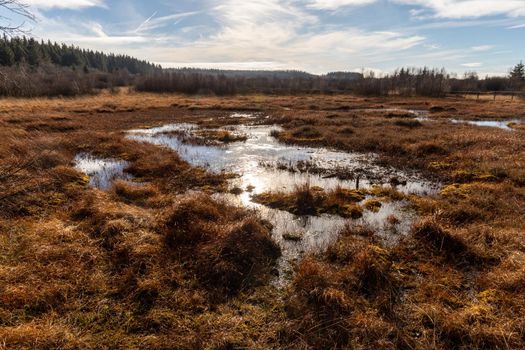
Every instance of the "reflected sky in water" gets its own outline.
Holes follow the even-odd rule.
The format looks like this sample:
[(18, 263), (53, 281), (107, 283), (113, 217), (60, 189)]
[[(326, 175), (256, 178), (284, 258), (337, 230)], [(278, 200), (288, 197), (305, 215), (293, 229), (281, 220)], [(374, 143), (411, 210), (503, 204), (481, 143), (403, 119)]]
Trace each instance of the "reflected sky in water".
[[(246, 134), (248, 138), (246, 142), (237, 142), (219, 147), (186, 144), (177, 135), (182, 132), (190, 134), (199, 128), (192, 124), (173, 124), (155, 128), (130, 131), (129, 138), (138, 141), (169, 147), (194, 166), (202, 166), (214, 172), (228, 171), (239, 174), (239, 178), (231, 180), (231, 186), (240, 188), (245, 191), (239, 195), (227, 194), (216, 194), (215, 198), (224, 199), (234, 204), (244, 206), (255, 211), (274, 226), (272, 233), (274, 240), (280, 245), (283, 255), (279, 263), (279, 277), (276, 282), (284, 285), (291, 273), (293, 264), (306, 254), (321, 251), (336, 241), (339, 233), (348, 225), (367, 225), (374, 229), (384, 238), (385, 244), (393, 244), (399, 235), (408, 231), (415, 217), (414, 213), (406, 209), (406, 202), (385, 202), (377, 214), (366, 210), (362, 219), (350, 220), (334, 215), (306, 216), (296, 216), (288, 212), (269, 208), (252, 202), (251, 195), (271, 191), (292, 191), (299, 185), (306, 183), (326, 189), (333, 189), (339, 186), (346, 188), (355, 188), (356, 184), (354, 180), (340, 180), (336, 178), (326, 178), (321, 175), (280, 170), (267, 164), (284, 163), (293, 166), (299, 162), (309, 162), (323, 169), (343, 169), (348, 172), (364, 174), (360, 182), (362, 188), (382, 183), (376, 179), (388, 179), (394, 177), (406, 180), (406, 185), (397, 187), (401, 192), (425, 195), (435, 193), (438, 185), (424, 180), (416, 174), (409, 174), (392, 168), (380, 167), (374, 163), (375, 155), (350, 153), (320, 148), (293, 146), (282, 144), (270, 135), (273, 130), (280, 129), (275, 126), (237, 126), (233, 132)], [(302, 236), (300, 241), (285, 240), (282, 235), (291, 234)], [(395, 216), (398, 222), (394, 224), (388, 222), (389, 216)]]

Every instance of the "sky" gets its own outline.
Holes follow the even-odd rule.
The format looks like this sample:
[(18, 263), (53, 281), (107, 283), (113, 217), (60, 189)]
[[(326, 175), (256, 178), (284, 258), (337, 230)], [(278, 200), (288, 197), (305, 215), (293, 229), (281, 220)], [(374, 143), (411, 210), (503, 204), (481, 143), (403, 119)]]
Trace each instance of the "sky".
[[(481, 76), (506, 74), (509, 68), (525, 58), (525, 0), (252, 0), (25, 0), (37, 17), (36, 23), (25, 23), (32, 35), (40, 39), (56, 41), (99, 50), (130, 55), (169, 67), (196, 67), (230, 69), (296, 69), (318, 74), (334, 71), (352, 71), (373, 70), (380, 74), (390, 72), (399, 67), (441, 67), (461, 75), (467, 71), (476, 71)], [(12, 17), (12, 23), (21, 23), (21, 19)]]

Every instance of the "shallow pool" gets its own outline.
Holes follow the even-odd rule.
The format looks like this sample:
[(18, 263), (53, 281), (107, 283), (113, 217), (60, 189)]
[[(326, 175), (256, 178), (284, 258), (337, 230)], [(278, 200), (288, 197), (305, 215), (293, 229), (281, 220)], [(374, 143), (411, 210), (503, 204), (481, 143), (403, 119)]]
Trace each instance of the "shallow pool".
[[(156, 128), (131, 130), (128, 137), (133, 140), (169, 147), (192, 165), (204, 167), (213, 172), (232, 172), (238, 174), (238, 178), (231, 180), (231, 186), (243, 191), (239, 194), (215, 194), (216, 198), (225, 199), (233, 203), (257, 211), (262, 218), (268, 220), (274, 227), (272, 233), (274, 240), (280, 245), (283, 255), (279, 263), (279, 274), (278, 283), (283, 283), (291, 273), (294, 262), (306, 254), (324, 250), (337, 239), (339, 233), (348, 225), (367, 225), (376, 230), (384, 240), (385, 244), (393, 244), (399, 236), (409, 231), (415, 215), (402, 200), (383, 203), (378, 213), (366, 211), (361, 219), (351, 220), (333, 215), (309, 216), (297, 216), (287, 212), (266, 207), (252, 202), (251, 195), (271, 191), (293, 191), (297, 186), (307, 183), (327, 189), (333, 189), (339, 186), (345, 188), (356, 188), (358, 178), (360, 187), (369, 187), (375, 185), (388, 185), (391, 178), (402, 179), (402, 184), (396, 188), (405, 193), (424, 195), (432, 194), (437, 191), (438, 185), (424, 179), (416, 173), (410, 173), (387, 167), (377, 166), (375, 155), (342, 152), (323, 148), (292, 146), (283, 144), (271, 136), (273, 130), (279, 130), (278, 126), (253, 126), (241, 125), (229, 130), (246, 135), (248, 140), (218, 146), (198, 145), (185, 143), (184, 133), (193, 134), (199, 127), (193, 124), (171, 124)], [(302, 172), (279, 169), (279, 164), (288, 164), (291, 170), (300, 162), (314, 164), (316, 170), (323, 169), (327, 171)], [(347, 173), (346, 180), (326, 175), (333, 169), (337, 169), (339, 173)], [(300, 240), (286, 240), (287, 233), (299, 236)], [(388, 217), (396, 217), (395, 223), (389, 223)]]

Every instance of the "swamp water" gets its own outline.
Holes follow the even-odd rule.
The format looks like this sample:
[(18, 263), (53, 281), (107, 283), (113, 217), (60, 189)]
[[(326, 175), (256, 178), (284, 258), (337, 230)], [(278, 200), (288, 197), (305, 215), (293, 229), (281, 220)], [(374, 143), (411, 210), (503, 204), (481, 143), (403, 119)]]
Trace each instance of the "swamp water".
[[(519, 119), (503, 120), (477, 120), (455, 119), (449, 119), (450, 122), (454, 124), (466, 124), (474, 126), (483, 127), (488, 127), (497, 128), (509, 131), (515, 131), (513, 125), (523, 124), (524, 121)], [(438, 121), (438, 119), (431, 118), (429, 111), (423, 110), (406, 109), (398, 108), (385, 108), (381, 109), (365, 109), (361, 111), (368, 112), (375, 112), (379, 111), (384, 112), (398, 112), (405, 113), (413, 116), (415, 120), (422, 122), (433, 121)]]
[(451, 119), (451, 122), (457, 124), (467, 124), (482, 127), (492, 127), (501, 129), (509, 131), (514, 131), (515, 129), (511, 127), (514, 124), (520, 124), (523, 122), (520, 120), (505, 120), (501, 121), (487, 120), (477, 121), (465, 120)]
[[(256, 211), (263, 218), (273, 223), (272, 237), (281, 246), (282, 254), (278, 268), (279, 276), (276, 280), (277, 285), (285, 285), (291, 275), (293, 263), (306, 254), (322, 251), (336, 241), (340, 232), (348, 225), (365, 225), (376, 231), (387, 245), (395, 244), (401, 235), (408, 232), (416, 216), (403, 201), (383, 202), (378, 212), (365, 210), (362, 218), (356, 220), (346, 219), (339, 216), (326, 214), (318, 216), (297, 216), (285, 211), (270, 208), (253, 202), (250, 196), (264, 192), (293, 191), (296, 187), (306, 183), (328, 190), (340, 187), (355, 190), (357, 177), (362, 189), (376, 185), (389, 185), (390, 179), (402, 179), (396, 189), (406, 194), (429, 195), (437, 193), (440, 185), (426, 180), (416, 174), (376, 165), (374, 154), (349, 153), (320, 148), (285, 145), (270, 135), (281, 128), (275, 126), (255, 126), (243, 125), (225, 128), (231, 133), (247, 135), (247, 140), (218, 146), (187, 143), (185, 136), (194, 136), (199, 127), (194, 124), (178, 123), (154, 128), (131, 130), (128, 137), (133, 140), (167, 147), (177, 152), (181, 158), (194, 166), (203, 167), (213, 172), (234, 172), (240, 176), (230, 181), (230, 187), (242, 190), (240, 194), (215, 194), (216, 198), (223, 199)], [(129, 179), (133, 178), (124, 172), (128, 162), (116, 159), (100, 159), (88, 154), (80, 154), (75, 158), (76, 168), (90, 176), (90, 186), (108, 190), (116, 179)], [(472, 121), (451, 119), (452, 123), (467, 123), (474, 126), (493, 127), (511, 131), (511, 124), (523, 121)], [(392, 109), (393, 113), (403, 111), (411, 114), (419, 121), (432, 121), (426, 111)], [(229, 118), (248, 119), (259, 119), (257, 115), (234, 113)], [(298, 238), (291, 241), (290, 236)], [(397, 220), (391, 221), (392, 216)]]
[(131, 179), (130, 175), (125, 173), (124, 170), (128, 165), (126, 161), (115, 159), (110, 159), (98, 158), (92, 155), (85, 153), (79, 153), (74, 160), (76, 169), (89, 176), (89, 186), (105, 190), (110, 189), (114, 180), (118, 179), (122, 179), (126, 180)]
[[(228, 129), (231, 133), (247, 135), (247, 140), (243, 142), (236, 142), (220, 146), (199, 145), (184, 143), (182, 135), (189, 135), (198, 130), (198, 126), (191, 124), (172, 124), (149, 129), (130, 130), (128, 137), (133, 140), (167, 147), (177, 152), (181, 158), (195, 166), (201, 166), (213, 172), (230, 172), (238, 174), (238, 178), (231, 180), (231, 187), (244, 190), (241, 194), (215, 194), (216, 198), (225, 199), (231, 202), (257, 211), (265, 219), (273, 224), (272, 238), (281, 246), (282, 254), (278, 267), (279, 277), (275, 283), (282, 285), (291, 274), (293, 263), (306, 254), (321, 251), (334, 243), (342, 229), (349, 224), (365, 224), (378, 231), (388, 245), (396, 241), (400, 234), (408, 231), (416, 215), (406, 208), (406, 203), (402, 201), (383, 203), (378, 212), (365, 211), (363, 217), (357, 220), (350, 220), (334, 215), (306, 216), (296, 216), (287, 212), (266, 207), (252, 202), (251, 195), (271, 191), (292, 191), (298, 186), (306, 183), (329, 190), (338, 187), (352, 189), (356, 188), (356, 180), (341, 180), (328, 174), (335, 169), (359, 176), (361, 188), (388, 183), (389, 179), (402, 179), (403, 185), (396, 187), (400, 192), (423, 195), (435, 193), (437, 189), (436, 185), (422, 179), (415, 174), (408, 174), (395, 169), (377, 166), (373, 162), (373, 155), (340, 152), (322, 148), (315, 148), (284, 145), (271, 136), (271, 132), (280, 128), (269, 126), (249, 126), (243, 125)], [(327, 171), (314, 173), (280, 170), (277, 164), (287, 164), (289, 169), (305, 163), (315, 165), (315, 169), (323, 169)], [(388, 223), (388, 218), (393, 216), (397, 219), (397, 223)], [(285, 239), (290, 235), (301, 238), (297, 240)]]

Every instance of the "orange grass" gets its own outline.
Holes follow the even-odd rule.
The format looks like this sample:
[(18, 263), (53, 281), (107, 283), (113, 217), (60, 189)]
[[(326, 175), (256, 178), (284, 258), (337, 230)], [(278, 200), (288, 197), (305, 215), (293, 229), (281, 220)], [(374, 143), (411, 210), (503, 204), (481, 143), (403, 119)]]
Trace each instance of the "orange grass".
[[(523, 101), (477, 101), (458, 98), (436, 99), (410, 98), (364, 98), (344, 95), (324, 96), (239, 96), (226, 98), (144, 94), (123, 91), (71, 99), (2, 100), (0, 111), (0, 327), (0, 347), (8, 349), (140, 348), (219, 349), (242, 348), (341, 349), (345, 348), (416, 349), (517, 349), (525, 347), (525, 298), (522, 292), (525, 279), (525, 137), (519, 125), (514, 132), (447, 123), (448, 118), (506, 119), (523, 117)], [(262, 111), (285, 129), (275, 136), (286, 142), (325, 146), (355, 151), (376, 152), (382, 163), (419, 170), (444, 182), (439, 197), (409, 196), (421, 219), (395, 246), (383, 247), (373, 231), (365, 227), (348, 229), (332, 247), (297, 263), (295, 276), (289, 287), (279, 291), (269, 283), (278, 252), (270, 236), (270, 227), (253, 213), (212, 199), (208, 194), (228, 190), (225, 174), (215, 175), (193, 167), (168, 150), (127, 140), (125, 130), (177, 122), (189, 122), (215, 127), (239, 122), (223, 116), (240, 111)], [(127, 160), (136, 185), (119, 181), (107, 192), (88, 188), (86, 176), (73, 169), (72, 159), (78, 151)], [(366, 111), (362, 108), (406, 108), (430, 110), (435, 122), (408, 123), (404, 112)], [(316, 210), (316, 193), (311, 188), (281, 201), (303, 211)], [(374, 211), (378, 204), (370, 200), (363, 205)], [(342, 197), (330, 196), (338, 204)]]

